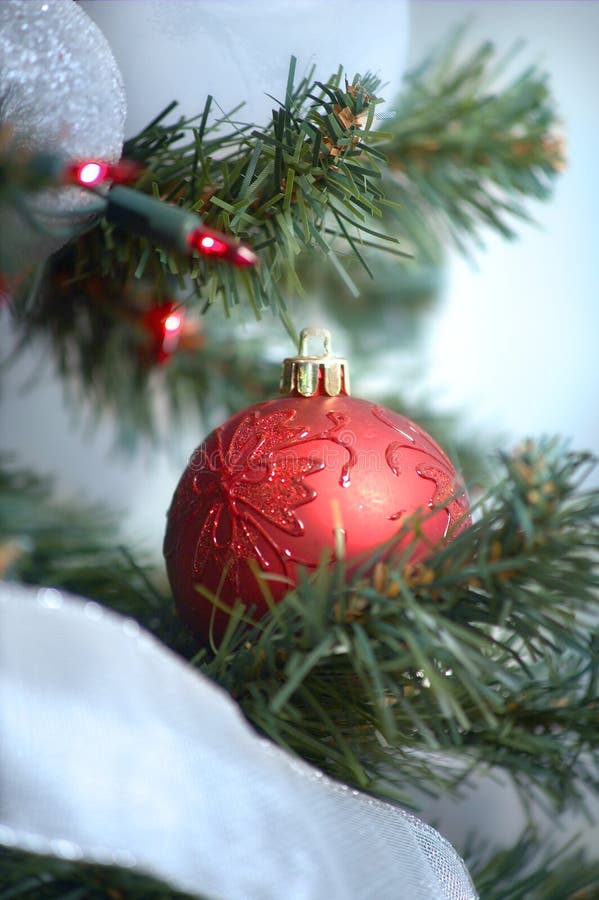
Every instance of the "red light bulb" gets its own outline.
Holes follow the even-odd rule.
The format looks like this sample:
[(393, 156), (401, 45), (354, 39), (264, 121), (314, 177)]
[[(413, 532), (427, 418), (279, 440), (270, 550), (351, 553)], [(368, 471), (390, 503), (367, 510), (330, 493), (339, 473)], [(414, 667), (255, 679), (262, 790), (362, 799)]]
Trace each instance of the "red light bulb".
[(202, 252), (208, 255), (226, 255), (228, 248), (226, 243), (210, 235), (204, 235), (199, 241), (197, 245)]
[(182, 324), (182, 320), (181, 316), (175, 313), (172, 313), (165, 318), (163, 324), (164, 330), (172, 334), (180, 331)]
[(106, 163), (97, 161), (87, 161), (76, 165), (73, 172), (74, 180), (82, 186), (94, 186), (103, 182), (106, 178), (110, 167)]
[(123, 158), (118, 162), (109, 166), (109, 178), (116, 184), (132, 184), (137, 180), (143, 171), (143, 167), (136, 161)]
[(147, 339), (142, 352), (145, 360), (151, 364), (162, 364), (168, 361), (177, 350), (184, 324), (184, 315), (176, 310), (176, 304), (171, 301), (166, 301), (145, 311), (142, 317), (142, 321), (147, 333)]
[(141, 166), (135, 161), (123, 159), (113, 165), (105, 162), (96, 160), (87, 160), (75, 162), (68, 165), (63, 173), (63, 180), (69, 183), (79, 185), (83, 187), (93, 187), (108, 181), (118, 184), (131, 183), (138, 178), (142, 170)]
[(255, 265), (258, 261), (255, 253), (247, 246), (242, 244), (223, 233), (202, 227), (193, 231), (188, 238), (189, 246), (205, 255), (218, 257), (239, 267)]
[(254, 266), (257, 262), (257, 255), (247, 246), (242, 244), (237, 247), (234, 263), (239, 267), (248, 266)]

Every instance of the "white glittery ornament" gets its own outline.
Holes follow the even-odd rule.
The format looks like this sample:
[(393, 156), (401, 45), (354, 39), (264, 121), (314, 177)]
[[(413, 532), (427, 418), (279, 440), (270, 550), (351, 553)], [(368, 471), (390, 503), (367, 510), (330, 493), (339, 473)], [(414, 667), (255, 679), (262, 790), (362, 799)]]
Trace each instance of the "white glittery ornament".
[[(107, 41), (97, 26), (73, 0), (3, 0), (0, 4), (0, 125), (9, 124), (16, 145), (28, 151), (53, 151), (72, 159), (91, 158), (115, 161), (120, 158), (124, 134), (125, 100), (122, 78)], [(29, 196), (27, 200), (37, 207), (60, 213), (60, 220), (44, 217), (43, 222), (53, 234), (41, 234), (12, 207), (0, 206), (0, 272), (17, 272), (32, 263), (41, 261), (65, 242), (64, 229), (77, 224), (92, 201), (89, 194), (76, 188), (61, 188)]]

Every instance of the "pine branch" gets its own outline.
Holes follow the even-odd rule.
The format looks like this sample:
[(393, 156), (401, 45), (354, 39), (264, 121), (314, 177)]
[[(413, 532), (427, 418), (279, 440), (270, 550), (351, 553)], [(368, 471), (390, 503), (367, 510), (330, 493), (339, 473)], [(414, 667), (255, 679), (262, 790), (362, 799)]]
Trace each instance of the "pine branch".
[(599, 641), (593, 630), (597, 607), (598, 492), (577, 493), (578, 482), (589, 461), (584, 455), (567, 454), (556, 443), (544, 443), (503, 459), (507, 477), (479, 507), (475, 524), (425, 563), (414, 567), (408, 561), (409, 550), (393, 562), (379, 562), (372, 575), (347, 584), (342, 572), (325, 568), (301, 583), (252, 634), (227, 635), (215, 658), (199, 657), (200, 667), (238, 699), (249, 719), (264, 733), (339, 779), (379, 795), (411, 803), (414, 783), (434, 794), (456, 787), (477, 768), (496, 767), (509, 773), (526, 803), (550, 799), (558, 808), (583, 803), (584, 790), (599, 787), (599, 753), (596, 742)]
[[(374, 216), (380, 219), (385, 200), (380, 187), (378, 137), (373, 129), (376, 83), (367, 77), (362, 83), (340, 87), (340, 72), (326, 84), (304, 79), (293, 89), (293, 61), (285, 105), (274, 110), (272, 123), (264, 130), (234, 122), (230, 115), (211, 120), (211, 97), (200, 116), (164, 124), (173, 104), (125, 146), (125, 153), (145, 168), (136, 188), (201, 214), (205, 224), (251, 242), (259, 252), (262, 265), (256, 270), (231, 270), (203, 257), (172, 254), (104, 221), (76, 241), (72, 241), (50, 261), (41, 285), (33, 281), (30, 292), (19, 295), (13, 309), (23, 346), (39, 335), (49, 342), (63, 380), (97, 408), (115, 412), (129, 440), (137, 431), (154, 434), (159, 430), (151, 396), (161, 381), (175, 416), (183, 401), (188, 412), (190, 395), (201, 411), (217, 404), (233, 374), (240, 374), (239, 384), (257, 380), (235, 370), (235, 359), (248, 357), (245, 348), (227, 348), (224, 341), (204, 346), (202, 354), (179, 354), (162, 379), (149, 363), (143, 317), (148, 308), (185, 291), (181, 309), (200, 302), (203, 313), (220, 303), (227, 318), (243, 303), (260, 319), (265, 310), (276, 314), (295, 337), (283, 297), (285, 292), (302, 290), (296, 262), (304, 251), (333, 262), (337, 272), (343, 272), (337, 254), (344, 241), (356, 249), (361, 241), (360, 228)], [(329, 212), (339, 210), (356, 222), (345, 222), (341, 238), (326, 233), (323, 224)], [(251, 402), (251, 391), (241, 391), (238, 397), (229, 397), (227, 405)], [(390, 248), (398, 246), (395, 238), (380, 237)]]
[(510, 239), (515, 236), (514, 223), (531, 220), (522, 200), (547, 200), (551, 194), (554, 180), (565, 165), (563, 141), (557, 135), (558, 121), (546, 74), (531, 65), (501, 86), (497, 75), (504, 76), (518, 47), (499, 60), (496, 49), (489, 41), (467, 55), (463, 50), (464, 26), (405, 77), (405, 87), (396, 104), (393, 119), (387, 124), (392, 137), (385, 148), (394, 185), (388, 196), (400, 203), (402, 224), (418, 249), (419, 256), (437, 260), (441, 247), (449, 241), (466, 253), (473, 242), (479, 244), (485, 228)]
[(485, 900), (593, 900), (599, 896), (599, 862), (589, 858), (586, 852), (573, 846), (573, 841), (558, 850), (547, 835), (530, 828), (519, 836), (513, 846), (500, 850), (471, 842), (463, 855), (480, 895)]
[[(561, 150), (553, 134), (556, 118), (546, 79), (532, 67), (503, 90), (491, 90), (494, 50), (486, 44), (464, 63), (457, 63), (455, 46), (428, 60), (409, 77), (386, 135), (374, 130), (377, 84), (370, 78), (342, 88), (340, 72), (326, 84), (306, 78), (293, 88), (293, 65), (283, 104), (274, 109), (271, 123), (264, 130), (238, 121), (233, 115), (215, 115), (211, 97), (197, 117), (172, 119), (174, 103), (125, 145), (125, 153), (145, 168), (136, 188), (200, 213), (206, 223), (252, 243), (263, 263), (257, 271), (232, 271), (201, 258), (177, 256), (104, 222), (64, 248), (49, 262), (40, 292), (38, 283), (12, 307), (23, 344), (38, 336), (48, 342), (66, 386), (91, 401), (95, 409), (115, 412), (126, 436), (160, 431), (152, 399), (158, 383), (165, 391), (175, 424), (182, 403), (187, 413), (193, 404), (203, 412), (218, 405), (227, 379), (219, 364), (223, 344), (192, 354), (178, 353), (168, 370), (158, 373), (148, 362), (142, 317), (147, 308), (178, 295), (183, 309), (222, 310), (226, 316), (275, 314), (291, 334), (295, 330), (284, 298), (312, 291), (317, 262), (319, 294), (327, 271), (333, 273), (326, 303), (343, 322), (361, 311), (361, 322), (378, 320), (382, 309), (399, 308), (414, 316), (414, 277), (383, 263), (398, 251), (397, 233), (418, 247), (419, 264), (429, 266), (421, 293), (434, 291), (441, 248), (449, 237), (463, 245), (477, 238), (482, 223), (512, 234), (511, 220), (525, 214), (519, 203), (525, 197), (546, 198), (561, 163)], [(242, 393), (230, 402), (241, 407), (252, 399)], [(347, 292), (364, 297), (352, 307), (347, 303)], [(394, 287), (382, 294), (385, 282)]]
[(201, 115), (164, 124), (164, 115), (176, 107), (174, 103), (137, 136), (126, 142), (124, 153), (145, 168), (136, 188), (200, 214), (206, 224), (248, 241), (260, 252), (261, 270), (232, 273), (200, 257), (181, 257), (150, 246), (147, 242), (102, 221), (101, 228), (78, 241), (71, 267), (79, 282), (94, 277), (107, 278), (122, 289), (131, 277), (148, 277), (158, 297), (167, 296), (186, 278), (196, 296), (208, 307), (221, 300), (226, 313), (243, 298), (260, 318), (262, 310), (276, 310), (284, 320), (286, 313), (282, 296), (285, 288), (297, 288), (296, 256), (307, 248), (329, 257), (334, 254), (332, 241), (323, 237), (323, 221), (328, 210), (341, 209), (355, 219), (355, 227), (346, 229), (359, 241), (360, 226), (368, 216), (381, 217), (385, 199), (379, 185), (381, 154), (375, 149), (380, 140), (372, 128), (376, 98), (368, 93), (377, 87), (373, 79), (339, 88), (340, 72), (325, 85), (304, 79), (293, 89), (294, 59), (286, 103), (273, 111), (272, 123), (264, 130), (235, 122), (230, 114), (209, 122), (213, 98), (209, 97)]
[[(78, 414), (91, 425), (103, 415), (113, 415), (117, 430), (117, 442), (122, 449), (133, 451), (143, 437), (158, 443), (168, 437), (171, 429), (196, 418), (199, 438), (209, 423), (218, 424), (214, 419), (215, 409), (220, 418), (277, 393), (280, 367), (267, 357), (264, 337), (270, 330), (265, 322), (261, 336), (236, 335), (231, 323), (222, 324), (211, 315), (201, 320), (188, 317), (192, 332), (188, 346), (183, 346), (162, 366), (154, 359), (153, 336), (143, 323), (144, 299), (111, 296), (106, 285), (98, 285), (95, 301), (90, 304), (90, 295), (70, 283), (62, 295), (55, 297), (56, 309), (40, 326), (53, 349), (57, 371), (63, 384), (67, 401), (77, 408)], [(21, 334), (13, 354), (15, 358), (29, 345), (32, 335), (27, 331)], [(122, 320), (114, 319), (118, 303)]]
[(193, 644), (182, 630), (176, 618), (162, 566), (158, 566), (144, 553), (137, 552), (118, 539), (120, 531), (117, 514), (97, 505), (87, 506), (54, 500), (50, 482), (15, 466), (11, 460), (0, 456), (0, 579), (9, 578), (26, 584), (52, 587), (94, 600), (138, 621), (146, 628), (181, 653), (193, 653)]
[(132, 900), (136, 898), (143, 900), (185, 900), (191, 897), (149, 877), (135, 873), (122, 868), (69, 862), (7, 849), (0, 848), (0, 900), (74, 900)]

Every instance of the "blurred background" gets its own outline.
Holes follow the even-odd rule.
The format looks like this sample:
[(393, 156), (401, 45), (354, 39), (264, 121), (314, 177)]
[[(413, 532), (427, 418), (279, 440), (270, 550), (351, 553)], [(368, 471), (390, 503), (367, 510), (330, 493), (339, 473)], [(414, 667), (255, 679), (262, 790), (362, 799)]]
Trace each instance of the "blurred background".
[[(258, 4), (95, 0), (80, 4), (105, 32), (124, 77), (128, 103), (127, 136), (139, 129), (173, 98), (180, 99), (184, 112), (195, 112), (211, 92), (225, 108), (248, 99), (247, 117), (260, 121), (268, 116), (271, 103), (264, 92), (285, 83), (289, 54), (294, 53), (305, 68), (313, 60), (324, 78), (341, 63), (349, 72), (373, 69), (389, 82), (386, 97), (399, 92), (401, 74), (460, 23), (470, 21), (466, 48), (489, 38), (505, 51), (521, 38), (525, 43), (517, 66), (533, 62), (548, 70), (563, 124), (568, 164), (551, 202), (529, 207), (537, 226), (522, 225), (515, 243), (488, 234), (485, 247), (466, 260), (455, 252), (448, 254), (442, 296), (428, 314), (423, 340), (413, 349), (398, 335), (397, 368), (390, 364), (380, 377), (394, 378), (394, 372), (414, 372), (413, 392), (430, 398), (437, 409), (457, 413), (466, 424), (490, 436), (493, 445), (510, 446), (526, 436), (559, 433), (570, 439), (573, 447), (599, 452), (597, 338), (599, 334), (599, 280), (597, 260), (599, 181), (596, 159), (599, 144), (598, 61), (599, 2), (504, 2), (383, 2), (356, 4), (350, 31), (338, 30), (339, 3), (294, 2), (283, 12), (280, 4)], [(203, 437), (196, 424), (169, 436), (168, 445), (159, 450), (146, 443), (130, 458), (114, 448), (115, 427), (109, 419), (83, 427), (74, 407), (64, 402), (62, 386), (38, 347), (28, 347), (4, 375), (0, 407), (0, 451), (14, 452), (22, 464), (55, 477), (62, 494), (106, 502), (123, 511), (124, 526), (133, 541), (160, 552), (166, 509), (188, 455)], [(490, 785), (472, 795), (463, 808), (440, 803), (428, 809), (427, 818), (438, 816), (442, 831), (458, 845), (472, 827), (511, 839), (523, 824), (510, 791)], [(0, 358), (7, 359), (13, 347), (7, 311), (0, 309)], [(267, 49), (280, 47), (280, 70), (264, 64)], [(589, 847), (597, 840), (597, 829), (586, 832)]]
[(599, 449), (598, 369), (595, 359), (596, 338), (599, 333), (599, 281), (595, 259), (599, 236), (595, 212), (599, 194), (599, 178), (594, 161), (599, 138), (599, 111), (594, 94), (599, 65), (596, 52), (596, 37), (599, 32), (599, 4), (594, 2), (419, 2), (410, 3), (411, 29), (410, 52), (414, 60), (458, 21), (471, 20), (470, 38), (489, 39), (504, 47), (522, 38), (525, 42), (522, 57), (547, 69), (563, 123), (567, 163), (550, 203), (532, 208), (538, 227), (522, 227), (518, 241), (509, 244), (493, 235), (472, 266), (454, 254), (450, 260), (449, 277), (442, 306), (432, 318), (427, 372), (439, 402), (463, 410), (466, 416), (474, 417), (488, 428), (503, 428), (509, 436), (558, 432), (570, 436), (575, 446)]

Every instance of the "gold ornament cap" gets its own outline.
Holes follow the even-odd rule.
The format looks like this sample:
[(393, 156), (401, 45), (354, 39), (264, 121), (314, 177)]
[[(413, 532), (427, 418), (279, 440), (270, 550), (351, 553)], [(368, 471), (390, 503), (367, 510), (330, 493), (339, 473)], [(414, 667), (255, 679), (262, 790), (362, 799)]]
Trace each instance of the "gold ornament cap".
[[(332, 355), (331, 336), (327, 329), (309, 327), (302, 330), (299, 337), (298, 355), (283, 360), (280, 384), (280, 392), (308, 397), (318, 394), (332, 396), (350, 393), (349, 371), (346, 359)], [(308, 355), (308, 340), (313, 337), (323, 337), (324, 353), (319, 355)]]

